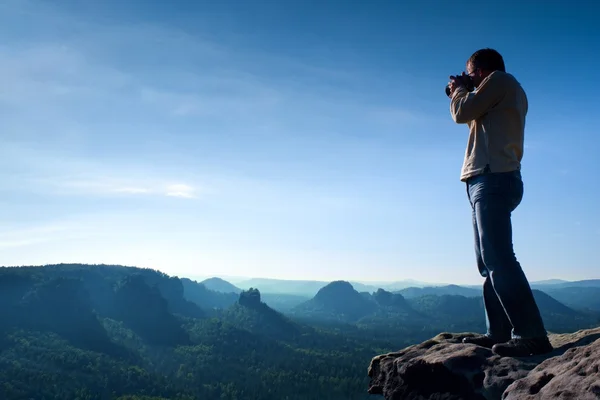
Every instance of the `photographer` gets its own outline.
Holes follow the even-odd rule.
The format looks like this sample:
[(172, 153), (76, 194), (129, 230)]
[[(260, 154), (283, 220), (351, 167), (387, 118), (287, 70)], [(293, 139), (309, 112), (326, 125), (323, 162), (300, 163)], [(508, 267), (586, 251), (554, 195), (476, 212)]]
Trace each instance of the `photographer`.
[(542, 319), (527, 279), (514, 253), (512, 241), (511, 212), (521, 203), (523, 195), (523, 184), (521, 174), (521, 162), (523, 154), (524, 128), (528, 105), (526, 94), (518, 81), (510, 74), (506, 73), (503, 58), (496, 50), (482, 49), (475, 52), (468, 60), (466, 66), (467, 72), (459, 76), (451, 76), (446, 91), (451, 100), (450, 107), (451, 116), (456, 123), (466, 123), (469, 129), (469, 136), (460, 178), (466, 185), (467, 196), (472, 208), (476, 261), (480, 273), (484, 278), (483, 291), (487, 328), (487, 334), (464, 338), (463, 342), (475, 344), (490, 348), (498, 355), (519, 357), (545, 353), (552, 351)]

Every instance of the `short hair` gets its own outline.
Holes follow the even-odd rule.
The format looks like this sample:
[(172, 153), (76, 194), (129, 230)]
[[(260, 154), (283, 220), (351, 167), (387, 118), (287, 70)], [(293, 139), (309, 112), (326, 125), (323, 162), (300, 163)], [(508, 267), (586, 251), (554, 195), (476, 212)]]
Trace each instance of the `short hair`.
[(491, 71), (499, 70), (506, 73), (505, 64), (503, 58), (499, 52), (493, 49), (489, 48), (485, 48), (476, 51), (470, 57), (467, 62), (472, 64), (474, 68), (478, 68)]

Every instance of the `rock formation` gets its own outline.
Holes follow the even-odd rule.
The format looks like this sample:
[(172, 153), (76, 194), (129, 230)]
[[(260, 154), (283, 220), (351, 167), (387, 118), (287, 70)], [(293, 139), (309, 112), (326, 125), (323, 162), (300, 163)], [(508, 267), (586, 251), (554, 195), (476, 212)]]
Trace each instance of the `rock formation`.
[(462, 334), (443, 333), (423, 343), (408, 347), (398, 352), (384, 354), (373, 358), (368, 370), (370, 380), (369, 393), (382, 395), (388, 400), (513, 400), (546, 399), (600, 399), (600, 327), (568, 334), (549, 334), (555, 351), (545, 355), (523, 358), (499, 357), (489, 349), (470, 344), (462, 344), (462, 338), (473, 335), (468, 333)]
[(255, 288), (251, 288), (246, 291), (242, 291), (239, 296), (239, 300), (238, 301), (240, 305), (248, 306), (249, 307), (260, 306), (261, 302), (261, 295), (259, 290)]

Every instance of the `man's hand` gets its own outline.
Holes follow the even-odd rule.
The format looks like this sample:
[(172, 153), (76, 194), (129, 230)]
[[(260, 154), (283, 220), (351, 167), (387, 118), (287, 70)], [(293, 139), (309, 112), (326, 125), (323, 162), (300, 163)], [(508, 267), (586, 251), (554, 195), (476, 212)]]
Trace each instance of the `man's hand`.
[(449, 76), (450, 80), (448, 84), (450, 88), (450, 90), (451, 96), (457, 88), (461, 87), (465, 87), (464, 79), (462, 79), (462, 76), (466, 76), (465, 72), (463, 72), (462, 75), (458, 76)]

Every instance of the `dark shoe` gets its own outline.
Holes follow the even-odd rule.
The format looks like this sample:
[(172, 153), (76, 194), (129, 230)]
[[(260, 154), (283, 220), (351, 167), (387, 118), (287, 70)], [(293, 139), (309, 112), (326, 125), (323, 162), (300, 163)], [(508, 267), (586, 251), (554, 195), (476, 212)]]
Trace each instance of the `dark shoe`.
[(492, 347), (492, 351), (498, 355), (505, 357), (525, 357), (548, 353), (554, 350), (547, 337), (541, 337), (539, 338), (517, 339), (512, 339), (508, 342), (496, 344)]
[(467, 337), (463, 338), (462, 342), (466, 344), (473, 344), (491, 349), (494, 345), (500, 343), (505, 342), (505, 340), (499, 339), (494, 338), (486, 334), (481, 335), (477, 335), (472, 337)]

